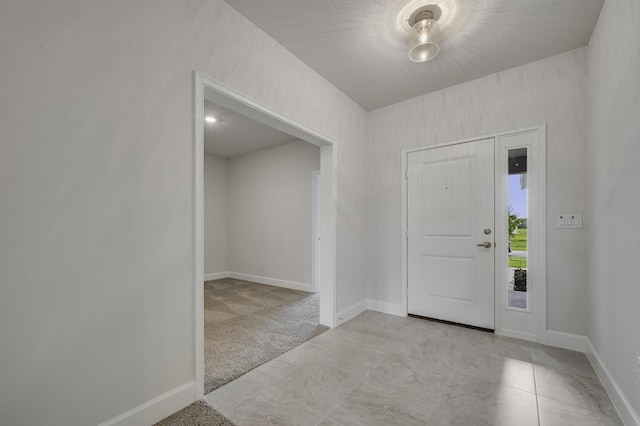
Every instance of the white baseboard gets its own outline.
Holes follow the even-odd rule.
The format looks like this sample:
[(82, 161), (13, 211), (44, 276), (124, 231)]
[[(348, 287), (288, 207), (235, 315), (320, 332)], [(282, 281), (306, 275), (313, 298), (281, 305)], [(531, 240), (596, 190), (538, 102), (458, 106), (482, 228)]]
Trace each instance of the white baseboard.
[(290, 281), (279, 279), (246, 274), (233, 272), (229, 272), (229, 277), (231, 278), (248, 281), (281, 287), (309, 292), (313, 292), (313, 288), (312, 284)]
[(129, 426), (152, 425), (189, 405), (195, 401), (195, 382), (191, 381), (159, 396), (99, 425), (102, 426)]
[(230, 272), (216, 272), (218, 273), (214, 273), (204, 274), (204, 281), (216, 280), (220, 279), (229, 278), (230, 276)]
[(587, 340), (586, 336), (563, 332), (552, 330), (547, 330), (547, 345), (553, 346), (585, 353), (587, 346)]
[(367, 300), (365, 299), (338, 313), (337, 318), (336, 324), (340, 325), (354, 318), (363, 312), (367, 310)]
[(628, 399), (620, 387), (603, 362), (590, 340), (586, 337), (586, 354), (598, 377), (603, 385), (624, 425), (629, 426), (640, 426), (640, 417), (633, 407)]
[(375, 311), (389, 314), (399, 316), (405, 316), (402, 304), (398, 304), (381, 301), (373, 299), (367, 299), (367, 309)]
[(503, 328), (501, 329), (496, 329), (494, 334), (506, 337), (514, 338), (527, 341), (538, 342), (538, 337), (534, 334), (526, 333), (518, 331)]
[(247, 274), (234, 272), (217, 272), (219, 273), (204, 274), (204, 281), (214, 280), (228, 278), (232, 278), (247, 281), (270, 285), (309, 292), (313, 292), (313, 288), (312, 284), (302, 283), (273, 278), (266, 277)]

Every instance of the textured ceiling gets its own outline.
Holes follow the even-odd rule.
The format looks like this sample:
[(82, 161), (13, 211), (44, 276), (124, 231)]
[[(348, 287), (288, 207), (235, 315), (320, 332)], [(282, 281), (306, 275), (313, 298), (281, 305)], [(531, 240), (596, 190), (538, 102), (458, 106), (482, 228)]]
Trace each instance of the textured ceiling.
[[(230, 5), (368, 111), (580, 47), (587, 45), (604, 0), (243, 0), (224, 0)], [(436, 58), (425, 63), (411, 63), (408, 58), (408, 36), (401, 30), (399, 17), (409, 4), (439, 3), (449, 9), (451, 17), (441, 31), (440, 53)]]
[(205, 116), (211, 115), (218, 119), (216, 123), (205, 123), (204, 139), (205, 153), (229, 158), (297, 140), (297, 138), (269, 127), (256, 121), (205, 100)]

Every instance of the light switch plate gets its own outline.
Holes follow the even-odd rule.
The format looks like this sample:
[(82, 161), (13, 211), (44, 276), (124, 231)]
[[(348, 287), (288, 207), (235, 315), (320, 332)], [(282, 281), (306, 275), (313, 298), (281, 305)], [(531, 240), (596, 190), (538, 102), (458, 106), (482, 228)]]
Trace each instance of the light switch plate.
[(583, 228), (582, 221), (582, 214), (565, 214), (563, 215), (558, 215), (557, 220), (557, 228), (562, 229), (579, 229)]

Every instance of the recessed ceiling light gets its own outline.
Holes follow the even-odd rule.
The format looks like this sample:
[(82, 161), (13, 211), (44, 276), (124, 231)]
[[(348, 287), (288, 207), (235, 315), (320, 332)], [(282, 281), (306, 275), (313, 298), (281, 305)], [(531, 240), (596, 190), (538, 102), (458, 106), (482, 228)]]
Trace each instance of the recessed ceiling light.
[(209, 123), (214, 123), (218, 120), (214, 117), (212, 116), (206, 116), (205, 119), (206, 122)]

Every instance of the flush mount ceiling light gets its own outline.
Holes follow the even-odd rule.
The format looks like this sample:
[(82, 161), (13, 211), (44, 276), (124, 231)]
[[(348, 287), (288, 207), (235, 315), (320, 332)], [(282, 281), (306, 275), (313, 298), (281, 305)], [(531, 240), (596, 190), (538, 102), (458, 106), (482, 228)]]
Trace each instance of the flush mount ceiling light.
[(411, 36), (412, 40), (412, 46), (409, 52), (409, 59), (414, 62), (425, 62), (434, 58), (439, 53), (439, 26), (438, 22), (434, 17), (434, 10), (426, 9), (417, 13), (413, 19), (412, 32)]
[(214, 117), (212, 116), (206, 116), (205, 119), (206, 122), (209, 123), (214, 123), (218, 120)]

